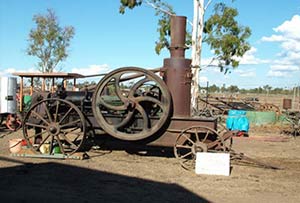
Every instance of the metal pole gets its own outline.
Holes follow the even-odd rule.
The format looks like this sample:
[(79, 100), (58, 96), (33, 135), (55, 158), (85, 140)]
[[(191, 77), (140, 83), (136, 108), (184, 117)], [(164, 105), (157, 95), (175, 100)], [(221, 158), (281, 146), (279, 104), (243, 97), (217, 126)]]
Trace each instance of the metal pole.
[(20, 112), (24, 111), (23, 110), (23, 94), (24, 96), (23, 88), (23, 77), (21, 77), (20, 80)]

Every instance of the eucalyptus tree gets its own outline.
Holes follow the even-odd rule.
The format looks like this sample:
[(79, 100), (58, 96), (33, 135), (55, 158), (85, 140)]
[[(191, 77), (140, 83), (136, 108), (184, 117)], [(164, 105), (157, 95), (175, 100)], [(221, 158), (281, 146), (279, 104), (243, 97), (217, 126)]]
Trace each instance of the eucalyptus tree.
[(28, 42), (29, 42), (27, 49), (27, 54), (38, 58), (37, 66), (39, 71), (44, 72), (53, 72), (58, 63), (65, 60), (68, 56), (68, 51), (67, 49), (70, 45), (70, 41), (73, 37), (75, 33), (74, 27), (70, 26), (61, 27), (59, 24), (58, 19), (53, 10), (49, 9), (45, 15), (40, 14), (34, 15), (33, 20), (36, 25), (36, 27), (30, 30)]
[[(193, 80), (191, 92), (192, 97), (191, 102), (193, 111), (198, 109), (199, 85), (199, 71), (203, 68), (201, 65), (201, 57), (202, 43), (205, 42), (212, 49), (214, 56), (210, 62), (206, 67), (216, 63), (221, 72), (227, 73), (230, 67), (234, 68), (238, 67), (240, 58), (250, 49), (250, 45), (246, 40), (250, 37), (251, 31), (249, 27), (245, 27), (239, 24), (236, 19), (238, 15), (237, 9), (232, 8), (223, 3), (216, 3), (213, 10), (213, 14), (204, 23), (204, 16), (208, 7), (209, 7), (214, 0), (193, 0), (194, 13), (192, 22), (189, 21), (192, 27), (192, 33), (187, 32), (187, 46), (192, 48), (192, 66)], [(161, 0), (120, 0), (120, 13), (124, 14), (126, 9), (131, 9), (146, 4), (150, 6), (156, 10), (155, 15), (159, 16), (158, 21), (158, 27), (159, 37), (156, 43), (155, 50), (158, 55), (163, 48), (168, 48), (170, 36), (170, 16), (176, 15), (172, 7), (172, 6)]]

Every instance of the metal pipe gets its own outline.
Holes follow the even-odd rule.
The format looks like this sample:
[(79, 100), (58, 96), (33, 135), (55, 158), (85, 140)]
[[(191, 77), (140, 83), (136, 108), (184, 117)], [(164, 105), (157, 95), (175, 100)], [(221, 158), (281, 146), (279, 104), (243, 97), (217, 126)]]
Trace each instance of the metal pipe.
[(20, 91), (19, 95), (20, 103), (20, 112), (24, 111), (23, 110), (23, 100), (24, 92), (23, 88), (24, 82), (23, 81), (23, 77), (21, 77), (20, 80)]
[(185, 57), (185, 53), (186, 45), (185, 47), (186, 37), (186, 17), (184, 16), (172, 16), (171, 19), (171, 44), (169, 48), (171, 56), (171, 58), (174, 57)]

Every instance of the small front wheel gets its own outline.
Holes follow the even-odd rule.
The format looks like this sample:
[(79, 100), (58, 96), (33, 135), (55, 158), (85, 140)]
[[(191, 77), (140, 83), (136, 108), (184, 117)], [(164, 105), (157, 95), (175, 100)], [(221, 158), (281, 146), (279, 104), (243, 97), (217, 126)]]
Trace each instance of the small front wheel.
[(64, 155), (71, 155), (80, 150), (86, 138), (86, 121), (84, 116), (80, 110), (75, 105), (68, 101), (60, 99), (53, 98), (43, 100), (37, 103), (30, 108), (23, 121), (23, 133), (28, 145), (35, 153), (48, 154), (60, 153)]
[(225, 152), (224, 142), (221, 136), (215, 130), (208, 127), (202, 126), (195, 126), (184, 129), (179, 135), (176, 140), (174, 147), (174, 155), (179, 161), (182, 167), (188, 170), (192, 170), (195, 168), (196, 156), (196, 152), (215, 152), (220, 150)]

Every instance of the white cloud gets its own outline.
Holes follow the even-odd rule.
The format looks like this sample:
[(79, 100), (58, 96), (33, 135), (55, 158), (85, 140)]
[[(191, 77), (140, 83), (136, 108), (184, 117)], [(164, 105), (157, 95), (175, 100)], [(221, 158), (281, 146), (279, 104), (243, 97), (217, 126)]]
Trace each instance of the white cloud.
[[(241, 66), (242, 65), (253, 65), (265, 63), (269, 63), (269, 61), (268, 60), (264, 60), (256, 57), (255, 55), (257, 51), (258, 50), (254, 47), (250, 47), (252, 48), (244, 54), (243, 57), (235, 57), (235, 60), (238, 60)], [(212, 62), (212, 58), (205, 58), (207, 59), (202, 59), (201, 62), (202, 66), (205, 66), (210, 65), (209, 68), (211, 68), (211, 66), (218, 66), (217, 60)], [(216, 70), (218, 73), (220, 69), (218, 68)]]
[(290, 65), (281, 65), (275, 64), (277, 65), (272, 65), (270, 66), (270, 70), (268, 71), (267, 76), (272, 77), (291, 77), (299, 71), (300, 71), (300, 68), (298, 66)]
[(290, 76), (287, 72), (277, 71), (269, 70), (269, 73), (268, 71), (267, 76), (272, 77), (289, 77)]
[(300, 21), (300, 15), (294, 15), (291, 19), (284, 22), (277, 27), (272, 29), (276, 32), (276, 35), (272, 35), (269, 37), (262, 37), (261, 41), (268, 42), (275, 42), (280, 43), (281, 52), (277, 53), (277, 59), (273, 61), (273, 65), (271, 65), (267, 76), (276, 77), (287, 77), (291, 76), (295, 72), (300, 71), (300, 27), (299, 29)]
[(235, 69), (234, 72), (236, 73), (241, 77), (255, 77), (256, 75), (256, 71), (253, 69), (244, 70), (240, 69)]
[[(288, 40), (287, 40), (283, 42), (282, 41), (281, 47), (285, 50), (289, 50), (293, 51), (298, 52), (300, 51), (300, 42), (296, 40), (290, 39)], [(300, 27), (299, 28), (300, 30)]]
[(258, 50), (254, 47), (251, 47), (251, 49), (245, 53), (243, 57), (241, 58), (237, 58), (237, 59), (240, 63), (242, 65), (252, 65), (266, 63), (270, 62), (267, 60), (260, 59), (255, 56), (255, 54), (257, 51)]
[(280, 42), (284, 41), (284, 37), (280, 35), (272, 35), (269, 37), (264, 37), (266, 36), (262, 37), (261, 41), (270, 42)]
[(300, 40), (300, 31), (299, 27), (300, 23), (300, 16), (298, 15), (294, 15), (290, 21), (286, 21), (279, 26), (273, 29), (276, 33), (280, 33), (276, 35), (274, 35), (274, 34), (269, 37), (262, 37), (261, 41), (274, 42), (282, 42), (292, 40), (296, 40), (296, 41)]
[(284, 36), (290, 39), (296, 39), (300, 40), (300, 31), (299, 27), (300, 23), (300, 16), (298, 15), (294, 15), (290, 21), (286, 21), (282, 24), (276, 28), (272, 29), (276, 32), (277, 32), (283, 33)]
[(102, 64), (104, 65), (90, 65), (89, 67), (85, 68), (74, 68), (70, 71), (73, 73), (78, 73), (83, 75), (87, 75), (102, 74), (106, 73), (110, 71), (110, 67), (106, 64)]
[(299, 71), (300, 69), (300, 68), (296, 66), (282, 65), (272, 65), (271, 68), (272, 71), (277, 71), (286, 72), (290, 72)]

